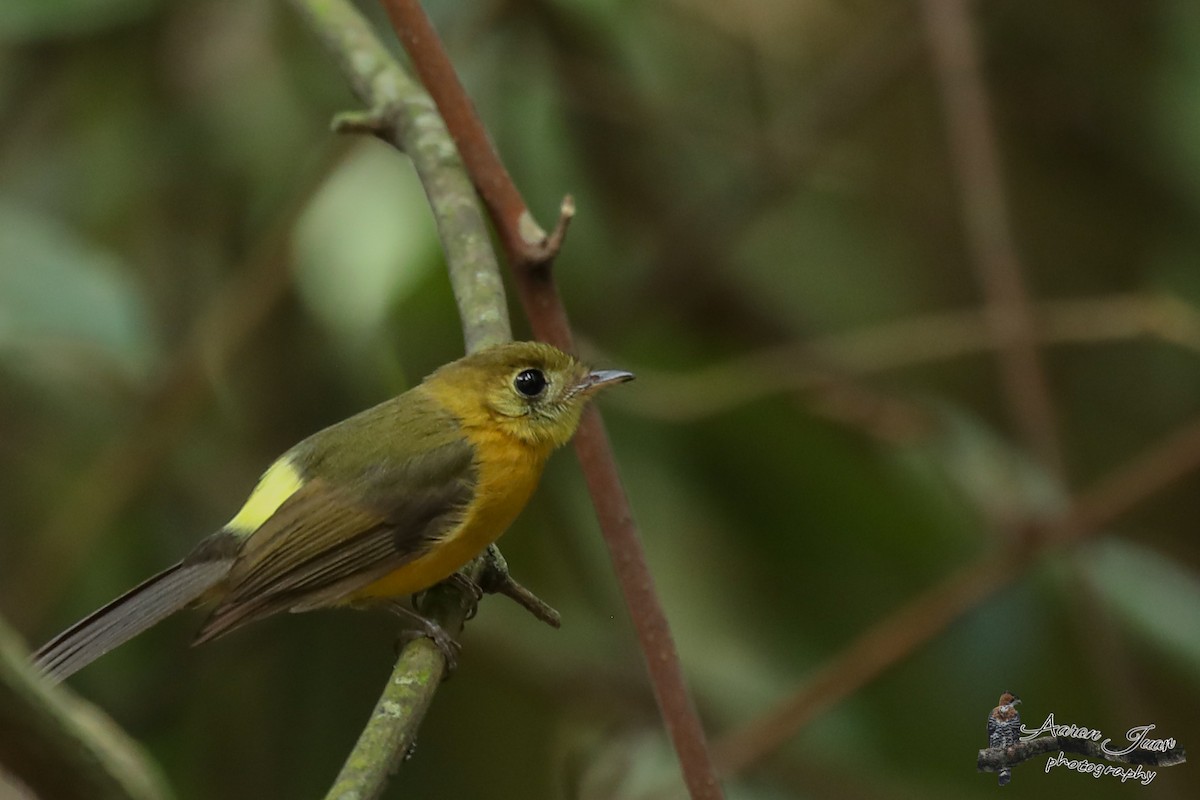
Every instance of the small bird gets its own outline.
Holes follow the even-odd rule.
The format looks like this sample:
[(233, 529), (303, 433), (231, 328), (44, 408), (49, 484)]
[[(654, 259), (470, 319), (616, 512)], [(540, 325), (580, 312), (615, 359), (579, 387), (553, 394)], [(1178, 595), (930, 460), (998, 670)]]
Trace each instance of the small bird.
[[(1007, 690), (999, 698), (998, 706), (990, 712), (987, 724), (989, 747), (1006, 749), (1014, 745), (1019, 741), (1021, 724), (1020, 716), (1015, 707), (1022, 700)], [(1007, 785), (1011, 779), (1011, 767), (1005, 766), (998, 772), (998, 782), (1001, 787)]]
[[(243, 506), (226, 525), (200, 542), (183, 560), (143, 582), (58, 635), (35, 653), (34, 662), (51, 680), (60, 681), (180, 609), (198, 604), (214, 607), (195, 640), (197, 644), (283, 610), (296, 612), (325, 607), (391, 605), (450, 577), (502, 535), (530, 499), (550, 454), (573, 436), (586, 403), (599, 389), (633, 379), (631, 372), (590, 370), (566, 353), (543, 343), (516, 342), (489, 347), (443, 366), (412, 389), (308, 437), (286, 452), (268, 468)], [(437, 626), (413, 613), (445, 651)]]

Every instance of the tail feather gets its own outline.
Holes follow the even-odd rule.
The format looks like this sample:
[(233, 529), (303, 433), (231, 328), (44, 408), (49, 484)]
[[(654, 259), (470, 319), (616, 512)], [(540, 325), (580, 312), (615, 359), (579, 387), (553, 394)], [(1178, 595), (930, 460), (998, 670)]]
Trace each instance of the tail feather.
[(34, 654), (34, 663), (51, 681), (60, 682), (101, 656), (196, 600), (225, 576), (229, 568), (229, 561), (210, 561), (198, 563), (178, 563), (150, 578), (76, 623), (48, 642)]
[(1005, 786), (1011, 781), (1011, 769), (1008, 767), (1003, 767), (998, 774), (998, 782), (999, 786)]

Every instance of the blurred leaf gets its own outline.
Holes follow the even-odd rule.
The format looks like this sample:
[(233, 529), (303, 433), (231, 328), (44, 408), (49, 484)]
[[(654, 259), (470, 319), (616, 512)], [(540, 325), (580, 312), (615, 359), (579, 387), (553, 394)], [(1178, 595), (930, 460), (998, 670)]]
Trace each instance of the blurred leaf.
[(1135, 630), (1167, 651), (1183, 658), (1193, 674), (1200, 674), (1200, 577), (1168, 558), (1140, 544), (1109, 537), (1082, 552), (1083, 567), (1096, 592)]
[(58, 358), (38, 360), (39, 367), (61, 368), (61, 355), (100, 355), (125, 371), (144, 372), (152, 353), (142, 299), (119, 261), (93, 243), (84, 240), (59, 222), (0, 198), (0, 355), (55, 348)]
[(0, 6), (0, 40), (15, 41), (78, 35), (102, 30), (139, 19), (157, 5), (156, 0), (5, 0)]
[(938, 403), (938, 435), (930, 438), (927, 450), (942, 467), (947, 482), (958, 489), (987, 519), (999, 524), (1011, 524), (1023, 519), (1054, 519), (1066, 511), (1069, 503), (1054, 479), (1025, 452), (987, 426), (978, 417), (960, 408)]
[(438, 242), (425, 194), (409, 163), (390, 149), (370, 143), (348, 158), (313, 199), (299, 221), (294, 238), (298, 283), (304, 299), (327, 325), (350, 340), (369, 336), (383, 323), (394, 304), (409, 294), (437, 263)]
[(1164, 4), (1163, 47), (1172, 56), (1165, 60), (1157, 89), (1160, 99), (1157, 122), (1158, 136), (1163, 145), (1162, 155), (1169, 157), (1172, 178), (1176, 181), (1193, 205), (1200, 199), (1200, 116), (1200, 51), (1195, 45), (1200, 38), (1200, 8), (1191, 2), (1172, 0)]

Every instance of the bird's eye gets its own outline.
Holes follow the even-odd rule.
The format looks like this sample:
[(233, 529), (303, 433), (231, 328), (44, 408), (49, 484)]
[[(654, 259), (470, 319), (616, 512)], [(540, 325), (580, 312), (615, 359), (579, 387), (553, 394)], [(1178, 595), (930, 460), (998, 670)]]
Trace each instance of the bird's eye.
[(535, 398), (545, 390), (548, 382), (543, 372), (538, 369), (525, 369), (516, 375), (513, 382), (514, 387), (518, 393), (527, 398)]

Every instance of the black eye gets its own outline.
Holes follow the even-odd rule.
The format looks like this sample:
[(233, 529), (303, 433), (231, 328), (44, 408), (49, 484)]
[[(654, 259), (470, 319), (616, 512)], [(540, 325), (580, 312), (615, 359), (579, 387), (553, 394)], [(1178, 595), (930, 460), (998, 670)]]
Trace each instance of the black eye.
[(527, 398), (534, 398), (541, 394), (546, 387), (548, 382), (542, 371), (538, 369), (526, 369), (516, 375), (513, 382), (514, 387), (518, 393)]

